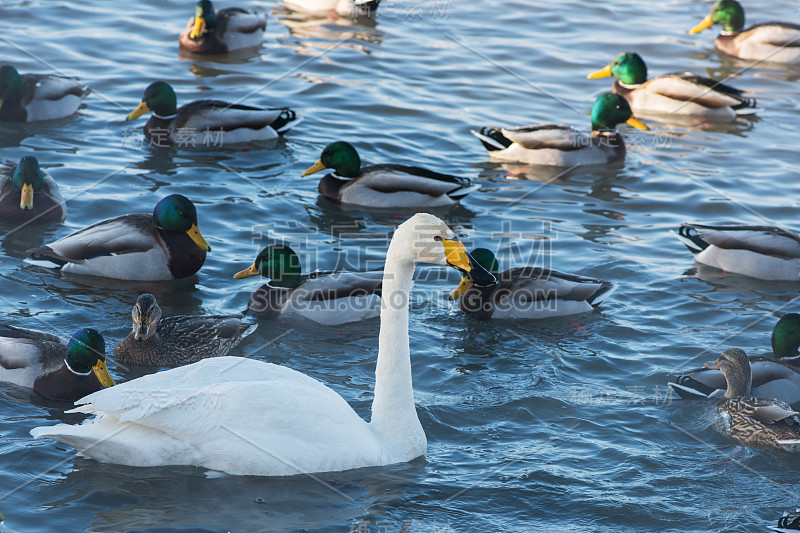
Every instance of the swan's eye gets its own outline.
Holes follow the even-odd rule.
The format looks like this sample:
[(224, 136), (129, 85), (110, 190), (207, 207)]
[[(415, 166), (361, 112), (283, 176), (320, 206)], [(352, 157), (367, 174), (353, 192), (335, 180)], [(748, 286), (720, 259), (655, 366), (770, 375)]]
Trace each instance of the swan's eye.
[(434, 235), (434, 240), (437, 241), (442, 241), (442, 237), (438, 235), (436, 235), (435, 237)]

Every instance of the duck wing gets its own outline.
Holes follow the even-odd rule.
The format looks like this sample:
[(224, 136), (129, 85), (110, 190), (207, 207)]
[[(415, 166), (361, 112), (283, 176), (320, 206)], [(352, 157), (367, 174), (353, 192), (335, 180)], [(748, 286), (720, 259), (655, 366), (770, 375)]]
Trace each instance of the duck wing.
[[(42, 331), (25, 329), (0, 323), (0, 372), (21, 369), (40, 367), (37, 373), (45, 373), (59, 368), (63, 362), (66, 352), (66, 341), (57, 336)], [(32, 386), (32, 382), (25, 386)]]
[(27, 250), (32, 259), (41, 259), (51, 261), (61, 265), (71, 262), (78, 263), (94, 257), (109, 255), (117, 255), (147, 251), (158, 245), (157, 230), (153, 223), (151, 214), (130, 214), (102, 221), (87, 227), (77, 232), (44, 246)]
[(694, 253), (701, 252), (711, 245), (726, 249), (740, 249), (781, 258), (792, 259), (800, 258), (800, 236), (790, 231), (775, 227), (738, 225), (718, 226), (691, 224), (682, 224), (678, 231), (678, 238)]
[(242, 322), (240, 317), (229, 315), (185, 315), (165, 317), (158, 321), (157, 332), (163, 343), (178, 347), (190, 348), (211, 343), (218, 340), (237, 343), (251, 326)]
[(366, 296), (372, 294), (380, 295), (383, 276), (383, 270), (371, 270), (373, 271), (353, 272), (340, 271), (336, 272), (324, 272), (309, 274), (305, 279), (292, 293), (292, 299), (301, 299), (313, 301), (335, 300), (341, 298)]
[(436, 197), (443, 195), (451, 195), (464, 191), (468, 192), (472, 190), (471, 181), (467, 178), (444, 174), (413, 166), (390, 164), (380, 164), (361, 167), (360, 177), (346, 185), (348, 187), (352, 186), (365, 187), (381, 193), (389, 193), (411, 191)]
[(535, 267), (519, 267), (503, 271), (498, 276), (498, 295), (504, 294), (528, 302), (548, 300), (562, 300), (585, 301), (591, 304), (599, 303), (613, 292), (615, 285), (606, 281), (564, 273), (548, 269)]
[(90, 92), (89, 88), (72, 78), (48, 75), (32, 74), (26, 74), (22, 76), (23, 80), (23, 97), (21, 102), (23, 106), (27, 106), (34, 100), (50, 100), (55, 101), (60, 100), (66, 96), (71, 95), (81, 98), (85, 97)]
[(234, 104), (217, 100), (197, 100), (179, 107), (174, 123), (174, 129), (187, 129), (199, 132), (208, 130), (215, 131), (230, 131), (241, 128), (247, 128), (258, 130), (271, 125), (280, 132), (282, 126), (296, 118), (294, 112), (288, 108), (262, 108), (238, 104)]
[(234, 7), (216, 10), (217, 21), (217, 31), (222, 34), (229, 33), (240, 33), (247, 34), (266, 29), (266, 15), (255, 11)]
[(736, 109), (751, 107), (755, 107), (756, 103), (754, 98), (745, 97), (743, 91), (721, 83), (715, 80), (688, 72), (663, 75), (649, 80), (641, 85), (641, 90), (652, 92), (675, 100), (690, 101), (708, 108), (720, 108), (729, 107)]

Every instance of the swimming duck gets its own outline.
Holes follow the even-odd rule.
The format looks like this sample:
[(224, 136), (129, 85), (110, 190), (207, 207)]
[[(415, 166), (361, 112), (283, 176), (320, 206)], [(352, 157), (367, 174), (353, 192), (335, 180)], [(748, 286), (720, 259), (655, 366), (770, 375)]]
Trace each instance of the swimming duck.
[(745, 352), (737, 348), (724, 350), (713, 364), (706, 364), (706, 368), (720, 370), (726, 379), (727, 385), (727, 392), (714, 403), (721, 416), (725, 433), (741, 445), (759, 448), (780, 449), (791, 452), (800, 452), (800, 421), (797, 417), (798, 413), (791, 409), (786, 403), (774, 398), (751, 398), (751, 374), (749, 361)]
[(159, 366), (177, 366), (191, 363), (207, 358), (224, 356), (248, 334), (254, 329), (252, 325), (242, 323), (239, 317), (220, 315), (191, 316), (185, 315), (162, 318), (162, 312), (153, 294), (141, 294), (132, 310), (133, 329), (126, 338), (119, 342), (114, 351), (115, 360), (124, 364)]
[(211, 249), (199, 230), (195, 205), (183, 195), (173, 194), (162, 199), (155, 207), (152, 214), (131, 214), (101, 221), (47, 245), (26, 251), (32, 259), (55, 263), (64, 272), (129, 280), (154, 281), (178, 279), (190, 276), (197, 272), (204, 263), (207, 251)]
[(135, 466), (192, 465), (232, 474), (275, 476), (338, 471), (410, 461), (427, 453), (426, 436), (415, 409), (409, 342), (409, 299), (414, 270), (419, 262), (453, 267), (471, 274), (476, 284), (492, 283), (492, 276), (472, 260), (453, 232), (440, 219), (421, 212), (397, 227), (387, 252), (383, 283), (383, 301), (371, 420), (365, 422), (340, 395), (317, 380), (288, 368), (252, 359), (227, 356), (210, 359), (135, 379), (83, 399), (76, 411), (95, 414), (95, 419), (79, 424), (35, 428), (31, 433), (36, 438), (51, 438), (75, 447), (80, 453), (100, 461)]
[(115, 384), (106, 369), (105, 344), (103, 337), (97, 330), (86, 328), (77, 331), (68, 342), (52, 334), (0, 324), (0, 381), (7, 382), (30, 388), (47, 399), (73, 402), (87, 395)]
[(263, 34), (266, 28), (266, 14), (259, 12), (233, 7), (215, 11), (212, 2), (208, 0), (201, 0), (196, 3), (195, 16), (189, 22), (179, 37), (179, 46), (181, 50), (198, 54), (222, 54), (241, 49), (260, 47), (263, 41)]
[[(792, 405), (800, 403), (800, 361), (798, 351), (800, 344), (800, 314), (790, 313), (783, 316), (774, 327), (771, 338), (773, 353), (777, 360), (764, 357), (750, 357), (752, 395), (758, 397), (773, 397)], [(719, 371), (703, 368), (693, 370), (677, 377), (675, 382), (668, 384), (683, 399), (715, 398), (724, 394), (727, 385), (724, 377)]]
[(627, 101), (621, 96), (607, 92), (596, 99), (591, 110), (592, 131), (590, 136), (567, 126), (549, 124), (514, 128), (500, 128), (484, 127), (479, 131), (471, 130), (489, 152), (490, 158), (505, 162), (516, 162), (547, 166), (561, 166), (602, 165), (624, 161), (626, 150), (622, 137), (615, 129), (617, 124), (625, 123), (641, 130), (648, 130), (646, 126), (634, 117)]
[(10, 161), (4, 164), (0, 162), (0, 219), (15, 223), (35, 223), (40, 224), (60, 221), (64, 219), (66, 211), (66, 204), (59, 192), (57, 184), (49, 174), (41, 169), (37, 159), (32, 156), (26, 156), (21, 158), (17, 165)]
[(727, 225), (716, 226), (693, 224), (682, 224), (678, 230), (677, 236), (694, 256), (695, 261), (721, 270), (765, 280), (779, 280), (796, 281), (800, 280), (800, 236), (785, 229), (767, 226)]
[(718, 50), (729, 55), (743, 59), (784, 63), (800, 63), (800, 25), (795, 24), (774, 22), (752, 26), (744, 30), (745, 20), (744, 10), (736, 0), (720, 0), (714, 4), (710, 13), (698, 24), (688, 32), (694, 34), (719, 23), (724, 29), (715, 40), (715, 45)]
[(499, 272), (499, 265), (493, 253), (486, 248), (477, 248), (471, 254), (472, 258), (496, 278), (496, 283), (486, 286), (475, 286), (467, 276), (463, 276), (459, 285), (450, 295), (451, 300), (460, 300), (460, 307), (464, 312), (482, 319), (530, 318), (535, 319), (570, 315), (589, 311), (612, 294), (616, 287), (610, 282), (574, 275), (536, 267), (517, 267)]
[(49, 75), (29, 74), (21, 75), (12, 65), (3, 65), (0, 69), (0, 121), (29, 122), (63, 118), (73, 114), (77, 111), (83, 100), (90, 92), (89, 88), (70, 78)]
[(371, 16), (376, 14), (380, 0), (284, 0), (284, 4), (290, 9), (294, 11), (310, 15), (324, 16), (331, 15), (355, 18), (365, 16)]
[(451, 205), (479, 187), (471, 185), (471, 181), (466, 178), (438, 173), (419, 167), (394, 164), (380, 164), (361, 166), (361, 160), (356, 150), (351, 144), (344, 141), (337, 141), (326, 146), (319, 160), (301, 175), (306, 176), (325, 169), (331, 169), (335, 171), (321, 178), (318, 188), (320, 194), (335, 203), (377, 208), (402, 208), (431, 207)]
[(362, 272), (317, 272), (302, 276), (299, 258), (290, 247), (283, 245), (272, 245), (263, 249), (250, 267), (234, 275), (235, 280), (258, 275), (271, 279), (250, 296), (248, 311), (259, 316), (272, 319), (288, 315), (299, 315), (326, 325), (335, 325), (364, 320), (378, 316), (380, 309), (381, 283), (383, 276), (383, 270), (374, 270)]
[(732, 118), (739, 114), (751, 114), (756, 104), (755, 98), (744, 97), (742, 91), (711, 79), (687, 72), (668, 74), (647, 80), (647, 66), (637, 53), (627, 52), (619, 55), (608, 65), (601, 70), (586, 76), (591, 79), (613, 76), (618, 79), (612, 86), (613, 93), (623, 96), (628, 102), (634, 113), (639, 114), (647, 113), (696, 116), (722, 118)]
[(291, 128), (300, 121), (293, 110), (289, 108), (261, 108), (215, 100), (197, 100), (177, 108), (177, 99), (173, 89), (167, 82), (155, 81), (148, 86), (138, 107), (126, 117), (128, 121), (133, 120), (149, 112), (153, 113), (144, 128), (145, 136), (150, 140), (150, 144), (157, 146), (175, 145), (182, 147), (224, 146), (225, 144), (274, 139)]

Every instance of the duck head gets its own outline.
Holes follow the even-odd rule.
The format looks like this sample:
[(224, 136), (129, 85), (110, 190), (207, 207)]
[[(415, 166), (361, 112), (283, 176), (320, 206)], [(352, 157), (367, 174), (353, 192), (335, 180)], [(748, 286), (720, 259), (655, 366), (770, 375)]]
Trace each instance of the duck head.
[(143, 294), (138, 297), (137, 301), (132, 310), (133, 332), (135, 341), (144, 341), (156, 333), (157, 324), (163, 314), (155, 298), (152, 294)]
[(16, 68), (10, 65), (3, 65), (0, 69), (0, 108), (1, 108), (5, 100), (14, 100), (21, 99), (23, 94), (23, 80)]
[(105, 387), (113, 386), (114, 382), (106, 369), (105, 345), (104, 338), (97, 330), (90, 328), (84, 328), (76, 332), (69, 341), (65, 361), (68, 368), (72, 373), (79, 375), (87, 375), (93, 372), (101, 384)]
[(290, 247), (283, 245), (272, 245), (265, 248), (260, 252), (251, 266), (235, 274), (233, 279), (243, 279), (253, 276), (260, 275), (271, 280), (271, 285), (278, 287), (289, 288), (295, 287), (299, 282), (301, 274), (301, 266), (300, 259)]
[(611, 93), (604, 93), (597, 98), (592, 107), (591, 111), (592, 131), (611, 131), (615, 130), (617, 124), (624, 123), (641, 130), (648, 130), (649, 128), (633, 116), (632, 111), (627, 101), (621, 96)]
[(788, 313), (781, 318), (774, 327), (771, 338), (773, 353), (778, 359), (795, 357), (799, 355), (798, 350), (800, 347), (800, 314), (794, 313)]
[(304, 177), (325, 169), (332, 169), (339, 176), (345, 178), (351, 178), (359, 176), (361, 165), (361, 160), (356, 150), (350, 143), (343, 141), (338, 141), (328, 145), (323, 151), (320, 158), (314, 165), (303, 172), (302, 176)]
[(178, 194), (173, 194), (162, 199), (155, 207), (153, 213), (153, 220), (155, 225), (159, 228), (170, 231), (181, 232), (185, 232), (199, 248), (207, 252), (212, 249), (200, 232), (198, 225), (196, 209), (193, 203), (187, 198)]
[(745, 21), (744, 11), (740, 4), (735, 0), (720, 0), (714, 4), (710, 13), (698, 24), (689, 31), (690, 34), (694, 34), (709, 28), (716, 24), (720, 24), (723, 28), (723, 33), (729, 33), (741, 31), (744, 27)]
[(190, 38), (195, 39), (199, 38), (206, 32), (215, 30), (217, 25), (217, 17), (212, 2), (209, 0), (199, 0), (196, 5), (195, 14), (193, 22), (193, 28), (189, 35)]
[(138, 107), (127, 116), (126, 120), (133, 120), (151, 111), (156, 115), (162, 117), (168, 117), (177, 113), (177, 99), (173, 89), (168, 83), (161, 81), (157, 81), (150, 84), (146, 89)]
[[(499, 265), (494, 254), (490, 250), (483, 248), (477, 248), (471, 252), (470, 256), (481, 266), (494, 277), (497, 278), (499, 271)], [(462, 278), (457, 288), (449, 296), (449, 300), (457, 300), (468, 290), (473, 286), (473, 283), (468, 275), (462, 273)]]
[(647, 80), (647, 68), (643, 60), (637, 53), (629, 52), (625, 52), (615, 57), (609, 65), (598, 71), (588, 75), (587, 78), (592, 79), (610, 77), (612, 76), (618, 79), (623, 84), (628, 86), (639, 85), (643, 83)]
[(38, 160), (32, 156), (26, 156), (21, 158), (12, 176), (12, 184), (15, 190), (20, 192), (20, 209), (25, 210), (33, 209), (34, 193), (42, 190), (44, 183), (44, 176), (39, 166)]
[(720, 370), (726, 379), (727, 385), (726, 398), (746, 397), (750, 397), (751, 381), (751, 369), (749, 360), (746, 354), (743, 350), (736, 348), (724, 350), (713, 364), (707, 362), (705, 367), (709, 369), (715, 369)]

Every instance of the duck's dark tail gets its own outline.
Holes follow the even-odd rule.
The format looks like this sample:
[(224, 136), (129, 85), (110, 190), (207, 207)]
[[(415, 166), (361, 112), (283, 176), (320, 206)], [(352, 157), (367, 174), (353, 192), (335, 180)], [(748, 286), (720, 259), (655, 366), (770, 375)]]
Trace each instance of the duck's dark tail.
[(499, 129), (488, 127), (482, 127), (479, 131), (471, 130), (471, 133), (477, 137), (488, 151), (497, 151), (506, 149), (512, 144), (511, 140), (507, 139)]
[(689, 224), (682, 224), (677, 231), (677, 236), (690, 251), (694, 254), (701, 252), (709, 246), (709, 243), (705, 241), (699, 236), (695, 227)]
[(302, 121), (302, 117), (298, 117), (295, 111), (289, 108), (284, 108), (280, 115), (270, 126), (280, 134), (282, 134), (288, 131)]

